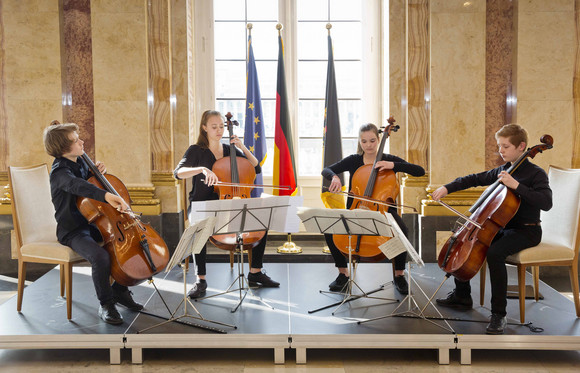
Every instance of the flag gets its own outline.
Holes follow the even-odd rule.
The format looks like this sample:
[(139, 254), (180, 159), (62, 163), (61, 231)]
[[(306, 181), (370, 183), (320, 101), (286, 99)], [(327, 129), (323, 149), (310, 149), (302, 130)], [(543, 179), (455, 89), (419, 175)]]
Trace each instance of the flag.
[[(245, 121), (244, 144), (257, 159), (262, 167), (267, 157), (267, 149), (262, 111), (261, 98), (256, 67), (251, 39), (251, 35), (248, 36), (248, 49), (247, 72), (246, 81), (247, 85), (246, 106)], [(257, 187), (252, 190), (251, 197), (259, 197), (264, 189), (260, 187)], [(263, 178), (261, 173), (256, 175), (255, 184), (263, 185)]]
[(279, 47), (277, 77), (276, 108), (275, 131), (274, 163), (273, 166), (273, 185), (290, 186), (292, 190), (282, 190), (274, 189), (274, 195), (296, 195), (296, 177), (293, 144), (293, 139), (289, 114), (287, 92), (285, 78), (285, 71), (283, 59), (284, 52), (282, 39), (279, 34)]
[[(328, 60), (326, 90), (325, 103), (324, 123), (323, 144), (323, 169), (341, 160), (342, 158), (342, 145), (337, 96), (332, 44), (331, 36), (328, 34)], [(345, 198), (340, 194), (330, 193), (327, 188), (330, 186), (331, 181), (323, 177), (321, 196), (323, 202), (327, 208), (345, 209)], [(344, 178), (343, 173), (339, 175), (341, 182), (343, 191), (345, 191)]]

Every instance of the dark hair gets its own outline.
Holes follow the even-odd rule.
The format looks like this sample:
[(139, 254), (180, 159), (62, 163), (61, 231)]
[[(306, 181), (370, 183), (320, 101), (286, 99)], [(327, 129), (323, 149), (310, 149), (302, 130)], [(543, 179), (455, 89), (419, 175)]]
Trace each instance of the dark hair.
[(524, 128), (517, 124), (506, 124), (499, 130), (495, 134), (496, 141), (500, 137), (504, 137), (509, 139), (510, 143), (517, 147), (523, 142), (527, 145), (528, 143), (528, 136), (527, 132)]
[(60, 157), (69, 150), (74, 141), (69, 138), (69, 135), (74, 132), (78, 132), (79, 128), (77, 124), (73, 123), (67, 123), (61, 124), (57, 121), (53, 121), (44, 131), (43, 135), (43, 139), (46, 151), (50, 155), (54, 157)]
[(206, 110), (203, 114), (200, 122), (199, 133), (197, 141), (197, 145), (203, 148), (209, 148), (209, 141), (207, 133), (203, 126), (207, 126), (207, 123), (212, 116), (218, 116), (224, 120), (220, 112), (215, 110)]
[(371, 131), (376, 135), (377, 139), (379, 138), (379, 134), (378, 129), (373, 123), (368, 123), (362, 125), (359, 130), (359, 137), (357, 145), (357, 154), (362, 155), (364, 154), (364, 150), (362, 148), (360, 144), (360, 140), (362, 132), (366, 132)]

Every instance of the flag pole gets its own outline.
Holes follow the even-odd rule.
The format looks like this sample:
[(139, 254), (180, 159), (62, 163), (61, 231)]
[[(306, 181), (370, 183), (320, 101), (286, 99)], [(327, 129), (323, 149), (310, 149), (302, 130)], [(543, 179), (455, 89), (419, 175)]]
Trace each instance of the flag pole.
[[(293, 243), (291, 239), (291, 235), (289, 232), (287, 235), (287, 242), (285, 242), (282, 246), (278, 247), (277, 252), (280, 253), (290, 253), (295, 254), (300, 253), (302, 252), (302, 248)], [(278, 29), (278, 34), (280, 42), (280, 48), (282, 48), (281, 39), (281, 30), (283, 29), (283, 25), (279, 22), (276, 26), (277, 31)], [(282, 63), (283, 65), (283, 60), (281, 61), (280, 62), (280, 57), (278, 63)], [(292, 167), (294, 167), (293, 164)]]

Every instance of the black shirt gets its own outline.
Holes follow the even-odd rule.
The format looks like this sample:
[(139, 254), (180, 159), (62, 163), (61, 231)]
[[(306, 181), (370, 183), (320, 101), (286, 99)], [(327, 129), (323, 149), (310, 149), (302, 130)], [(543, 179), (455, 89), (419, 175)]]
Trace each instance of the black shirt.
[[(512, 177), (519, 182), (517, 189), (513, 192), (521, 198), (521, 204), (516, 214), (506, 226), (506, 228), (513, 228), (520, 227), (527, 224), (540, 222), (540, 210), (549, 211), (552, 206), (552, 192), (550, 188), (547, 174), (543, 169), (536, 165), (525, 159), (519, 167), (512, 173)], [(488, 171), (457, 178), (452, 182), (445, 185), (449, 193), (477, 186), (485, 186), (493, 184), (497, 179), (500, 171), (507, 171), (512, 163), (508, 163)]]
[[(216, 160), (215, 156), (209, 148), (204, 148), (196, 144), (194, 144), (188, 148), (183, 157), (174, 170), (174, 177), (177, 179), (181, 179), (177, 176), (177, 172), (183, 167), (205, 167), (211, 170)], [(216, 200), (220, 198), (215, 191), (213, 186), (207, 186), (202, 180), (206, 176), (201, 173), (194, 176), (192, 189), (189, 195), (189, 202), (197, 201)], [(230, 146), (222, 143), (223, 149), (223, 156), (226, 157), (230, 155)], [(236, 155), (240, 157), (246, 158), (242, 151), (236, 148)], [(256, 174), (261, 173), (261, 166), (258, 164), (255, 168)]]
[[(322, 176), (327, 179), (331, 179), (336, 175), (348, 171), (350, 175), (349, 178), (349, 191), (352, 184), (352, 177), (358, 168), (364, 165), (363, 155), (357, 154), (353, 154), (330, 166), (322, 170)], [(393, 172), (404, 172), (416, 177), (423, 176), (425, 173), (423, 167), (408, 162), (396, 156), (388, 154), (382, 154), (382, 161), (390, 161), (394, 163)], [(349, 209), (352, 204), (352, 198), (348, 198), (347, 203), (347, 209)]]
[(90, 176), (88, 167), (79, 157), (75, 163), (67, 158), (55, 158), (50, 174), (51, 195), (53, 204), (55, 208), (55, 216), (57, 223), (57, 237), (60, 243), (64, 243), (76, 231), (89, 228), (89, 224), (85, 217), (81, 214), (76, 205), (77, 197), (85, 197), (97, 200), (101, 202), (106, 202), (105, 197), (106, 191), (86, 181)]

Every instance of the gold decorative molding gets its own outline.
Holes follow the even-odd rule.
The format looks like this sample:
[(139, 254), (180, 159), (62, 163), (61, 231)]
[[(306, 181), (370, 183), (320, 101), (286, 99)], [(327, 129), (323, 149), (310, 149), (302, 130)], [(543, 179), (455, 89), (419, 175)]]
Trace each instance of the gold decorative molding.
[[(465, 190), (454, 192), (443, 198), (444, 202), (453, 207), (462, 213), (466, 213), (473, 204), (479, 197), (486, 188), (484, 187), (476, 187)], [(421, 201), (421, 214), (425, 216), (454, 216), (456, 215), (430, 197)], [(426, 189), (427, 193), (429, 194), (436, 190), (437, 187), (430, 185)]]
[(132, 209), (137, 212), (143, 213), (145, 215), (157, 215), (161, 214), (161, 203), (159, 199), (155, 198), (155, 187), (127, 187), (132, 202), (131, 203)]
[(403, 176), (402, 181), (402, 186), (405, 187), (426, 187), (429, 183), (429, 176), (427, 172), (424, 176), (416, 177), (409, 175), (407, 175)]
[(179, 182), (180, 181), (175, 179), (172, 172), (152, 172), (151, 175), (151, 179), (152, 183), (156, 186), (177, 186)]
[(10, 188), (8, 182), (8, 171), (0, 171), (0, 215), (9, 215), (12, 213), (11, 208), (11, 197)]

